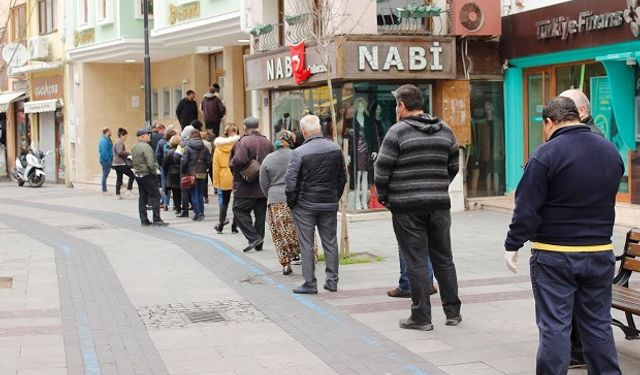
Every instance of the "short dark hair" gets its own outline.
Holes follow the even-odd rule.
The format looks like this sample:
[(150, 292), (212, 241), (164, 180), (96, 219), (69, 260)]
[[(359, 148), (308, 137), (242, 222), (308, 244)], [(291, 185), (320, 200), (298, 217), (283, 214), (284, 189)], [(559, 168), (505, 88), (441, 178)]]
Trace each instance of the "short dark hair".
[(186, 96), (191, 96), (189, 95), (194, 94), (196, 93), (192, 90), (188, 90), (187, 92), (186, 90)]
[(547, 102), (543, 109), (542, 114), (543, 119), (548, 118), (554, 122), (559, 123), (573, 121), (580, 121), (580, 116), (574, 101), (572, 99), (565, 97), (554, 97)]
[(121, 137), (128, 134), (128, 131), (127, 130), (123, 128), (119, 128), (117, 133), (118, 137)]
[(172, 136), (177, 134), (177, 132), (173, 129), (169, 129), (165, 134), (165, 138), (168, 142), (170, 140)]
[(189, 124), (199, 131), (201, 130), (203, 125), (202, 122), (197, 119), (195, 119)]
[(422, 109), (424, 105), (424, 102), (421, 90), (414, 85), (410, 84), (406, 84), (401, 86), (393, 92), (397, 103), (402, 102), (408, 111), (412, 111)]

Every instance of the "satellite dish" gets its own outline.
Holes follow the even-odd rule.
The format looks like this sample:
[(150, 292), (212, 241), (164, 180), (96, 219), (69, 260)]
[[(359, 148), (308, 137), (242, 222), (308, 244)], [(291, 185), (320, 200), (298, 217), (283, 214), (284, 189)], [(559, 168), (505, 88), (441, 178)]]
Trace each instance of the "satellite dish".
[(2, 57), (5, 62), (11, 67), (18, 67), (22, 66), (26, 64), (28, 60), (28, 52), (27, 48), (23, 45), (19, 43), (8, 43), (2, 50)]
[(472, 32), (476, 32), (483, 26), (484, 22), (484, 15), (481, 8), (475, 3), (471, 2), (463, 5), (460, 10), (459, 17), (461, 24), (467, 31)]

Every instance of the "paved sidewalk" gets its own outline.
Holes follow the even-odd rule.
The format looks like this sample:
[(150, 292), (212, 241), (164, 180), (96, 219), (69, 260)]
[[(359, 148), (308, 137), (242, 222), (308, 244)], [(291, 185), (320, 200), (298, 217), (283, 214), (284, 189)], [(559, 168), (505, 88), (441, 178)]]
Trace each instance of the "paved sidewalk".
[[(388, 298), (385, 291), (394, 287), (398, 277), (397, 245), (388, 219), (350, 224), (351, 249), (384, 257), (379, 263), (341, 266), (339, 292), (306, 297), (290, 294), (290, 289), (302, 282), (298, 265), (291, 276), (283, 276), (269, 238), (262, 252), (241, 253), (246, 243), (241, 235), (215, 234), (216, 204), (206, 205), (206, 221), (200, 222), (176, 218), (168, 211), (162, 215), (172, 225), (166, 229), (141, 228), (137, 220), (137, 200), (119, 200), (93, 192), (47, 185), (40, 189), (19, 188), (0, 183), (0, 231), (0, 277), (14, 277), (11, 289), (0, 289), (0, 363), (0, 374), (295, 374), (533, 374), (537, 338), (526, 256), (521, 256), (518, 275), (510, 274), (503, 265), (502, 244), (510, 217), (500, 212), (474, 211), (453, 215), (453, 243), (463, 305), (463, 323), (457, 327), (446, 327), (437, 296), (434, 300), (434, 332), (409, 331), (398, 328), (397, 320), (408, 315), (410, 300)], [(619, 330), (614, 330), (625, 375), (635, 373), (640, 366), (640, 342), (626, 341)], [(618, 250), (622, 246), (624, 233), (620, 230), (614, 238)], [(319, 284), (323, 281), (322, 267), (318, 267)], [(573, 371), (569, 374), (586, 374), (586, 371)]]

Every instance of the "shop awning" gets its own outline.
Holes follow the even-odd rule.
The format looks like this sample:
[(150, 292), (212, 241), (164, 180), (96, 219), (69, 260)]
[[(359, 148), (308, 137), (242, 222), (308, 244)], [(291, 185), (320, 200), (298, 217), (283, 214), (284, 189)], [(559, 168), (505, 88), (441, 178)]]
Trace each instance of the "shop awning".
[(0, 113), (2, 113), (6, 112), (9, 104), (15, 101), (24, 97), (26, 93), (25, 91), (13, 91), (15, 92), (10, 92), (0, 93)]
[(27, 102), (24, 105), (24, 113), (32, 113), (53, 112), (58, 108), (63, 106), (62, 99), (50, 99), (52, 100), (47, 100)]

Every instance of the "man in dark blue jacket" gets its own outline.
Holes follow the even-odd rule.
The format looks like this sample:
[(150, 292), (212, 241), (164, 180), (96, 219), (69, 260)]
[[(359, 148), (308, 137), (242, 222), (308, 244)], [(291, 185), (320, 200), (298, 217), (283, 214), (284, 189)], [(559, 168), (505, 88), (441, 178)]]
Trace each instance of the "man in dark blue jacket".
[(615, 199), (625, 167), (616, 148), (606, 139), (594, 133), (580, 121), (578, 110), (571, 98), (555, 97), (543, 108), (544, 134), (547, 142), (538, 148), (529, 159), (515, 196), (516, 207), (505, 243), (507, 267), (516, 273), (517, 251), (529, 240), (533, 241), (530, 268), (540, 339), (537, 357), (537, 374), (566, 374), (570, 358), (570, 336), (572, 314), (580, 327), (588, 373), (604, 375), (621, 374), (611, 327), (611, 286), (614, 273), (615, 260), (611, 239), (615, 217)]
[(315, 258), (313, 250), (314, 233), (317, 226), (326, 258), (326, 281), (323, 289), (333, 292), (337, 291), (339, 262), (337, 236), (337, 214), (340, 198), (343, 193), (346, 182), (346, 171), (343, 154), (338, 145), (331, 141), (322, 137), (322, 131), (319, 118), (314, 115), (306, 115), (300, 122), (305, 143), (294, 150), (285, 176), (287, 204), (292, 210), (294, 220), (300, 245), (302, 264), (302, 273), (305, 280), (303, 285), (293, 290), (296, 294), (317, 294), (317, 283), (315, 275)]

